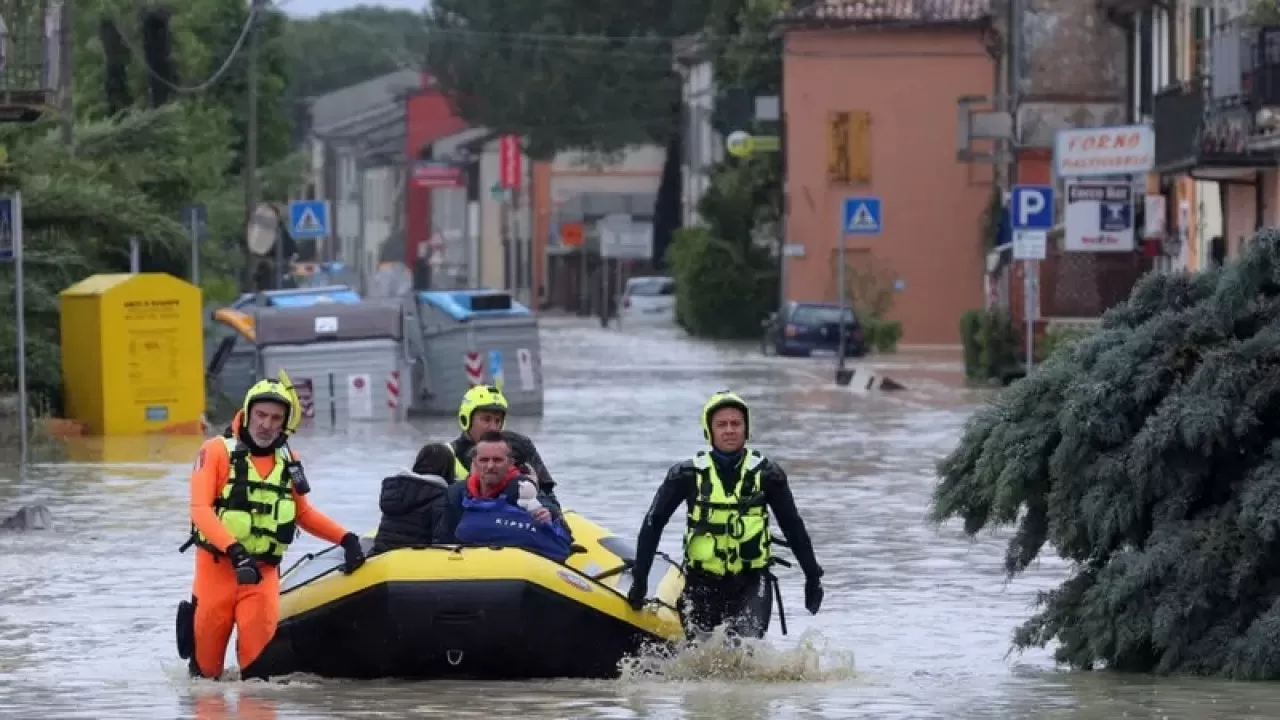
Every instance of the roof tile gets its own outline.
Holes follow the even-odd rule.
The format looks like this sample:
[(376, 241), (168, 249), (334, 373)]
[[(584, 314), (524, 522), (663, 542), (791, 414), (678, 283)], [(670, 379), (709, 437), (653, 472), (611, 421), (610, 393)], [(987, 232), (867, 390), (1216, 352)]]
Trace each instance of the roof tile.
[(979, 21), (991, 17), (991, 0), (817, 0), (784, 13), (780, 19), (785, 22), (792, 21), (821, 21), (854, 24), (896, 24), (900, 23), (923, 24)]

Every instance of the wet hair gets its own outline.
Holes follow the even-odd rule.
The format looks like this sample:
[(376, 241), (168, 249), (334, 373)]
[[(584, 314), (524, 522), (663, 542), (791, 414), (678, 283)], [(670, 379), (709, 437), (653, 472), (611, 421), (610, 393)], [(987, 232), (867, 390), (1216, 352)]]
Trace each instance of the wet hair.
[(453, 453), (446, 445), (437, 443), (426, 445), (419, 450), (412, 467), (412, 471), (419, 475), (437, 475), (448, 481), (454, 480), (454, 471), (455, 465)]
[(512, 447), (510, 442), (504, 435), (502, 431), (487, 431), (476, 442), (477, 445), (481, 443), (500, 443), (507, 447), (508, 454), (512, 455)]

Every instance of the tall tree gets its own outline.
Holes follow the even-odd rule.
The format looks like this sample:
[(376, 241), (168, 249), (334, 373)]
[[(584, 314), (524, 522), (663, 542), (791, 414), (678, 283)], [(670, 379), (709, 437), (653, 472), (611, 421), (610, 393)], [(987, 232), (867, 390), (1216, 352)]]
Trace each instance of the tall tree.
[(301, 99), (324, 94), (403, 68), (421, 66), (426, 52), (427, 28), (421, 14), (404, 10), (362, 6), (305, 19), (291, 19), (284, 36), (290, 69), (290, 90), (294, 97)]
[(1014, 525), (1003, 563), (1009, 577), (1023, 572), (1047, 549), (1070, 563), (1070, 576), (1056, 588), (1038, 595), (1039, 611), (1018, 630), (1013, 641), (1020, 649), (1055, 643), (1054, 657), (1072, 667), (1274, 680), (1280, 677), (1280, 586), (1275, 572), (1280, 562), (1280, 330), (1280, 232), (1265, 230), (1226, 268), (1198, 273), (1150, 273), (1134, 287), (1129, 299), (1106, 313), (1097, 332), (1058, 352), (976, 414), (954, 451), (939, 464), (932, 511), (934, 521), (960, 520), (967, 535)]
[[(201, 85), (228, 57), (246, 17), (239, 0), (192, 0), (161, 13), (158, 5), (139, 6), (127, 0), (79, 0), (73, 32), (74, 73), (72, 79), (77, 120), (72, 147), (60, 143), (53, 116), (31, 126), (11, 124), (0, 125), (0, 194), (22, 190), (27, 237), (26, 282), (28, 377), (34, 396), (55, 412), (61, 400), (58, 340), (58, 291), (91, 274), (127, 270), (131, 238), (141, 240), (143, 269), (186, 276), (189, 261), (184, 229), (179, 222), (180, 207), (193, 201), (207, 206), (213, 242), (201, 246), (202, 282), (210, 299), (227, 300), (239, 291), (234, 284), (244, 213), (240, 180), (234, 172), (244, 132), (234, 121), (244, 115), (243, 66), (229, 68), (218, 80), (197, 92), (180, 92), (173, 87)], [(272, 41), (284, 27), (278, 14), (266, 22), (262, 68), (263, 197), (278, 198), (299, 173), (292, 159), (268, 166), (290, 150), (286, 115), (277, 101), (287, 84), (278, 44)], [(0, 392), (12, 388), (14, 309), (8, 294), (0, 293)], [(13, 284), (11, 266), (0, 266), (0, 287)]]
[(679, 94), (679, 79), (673, 69), (670, 38), (695, 31), (702, 26), (710, 0), (645, 0), (635, 3), (604, 3), (597, 0), (435, 0), (427, 12), (428, 40), (427, 67), (458, 104), (463, 117), (474, 124), (526, 136), (528, 153), (541, 158), (567, 147), (612, 150), (639, 142), (666, 142), (676, 117), (670, 111)]
[[(260, 47), (257, 88), (258, 98), (258, 161), (260, 165), (269, 165), (285, 158), (294, 148), (294, 113), (288, 91), (290, 64), (284, 37), (288, 20), (281, 12), (268, 10), (261, 15), (258, 27)], [(231, 56), (249, 16), (248, 6), (241, 0), (218, 0), (209, 7), (205, 39), (211, 53), (192, 81), (198, 81), (218, 71), (229, 56), (233, 58), (224, 78), (208, 91), (208, 101), (230, 111), (230, 120), (236, 142), (230, 172), (237, 174), (241, 172), (247, 135), (248, 53), (243, 50)]]
[[(194, 88), (222, 69), (218, 80), (194, 93), (172, 88), (168, 98), (203, 108), (213, 122), (227, 125), (237, 140), (226, 171), (238, 174), (245, 142), (247, 95), (247, 55), (244, 44), (236, 47), (249, 12), (242, 0), (196, 0), (174, 5), (168, 13), (169, 52), (172, 68), (156, 67), (158, 55), (149, 59), (144, 30), (148, 19), (156, 16), (155, 8), (140, 8), (131, 0), (78, 0), (76, 14), (73, 86), (77, 118), (86, 122), (126, 110), (147, 107), (159, 87)], [(261, 48), (259, 67), (259, 160), (264, 166), (281, 160), (293, 150), (294, 113), (286, 97), (290, 64), (283, 37), (288, 22), (281, 12), (267, 10), (260, 20)]]

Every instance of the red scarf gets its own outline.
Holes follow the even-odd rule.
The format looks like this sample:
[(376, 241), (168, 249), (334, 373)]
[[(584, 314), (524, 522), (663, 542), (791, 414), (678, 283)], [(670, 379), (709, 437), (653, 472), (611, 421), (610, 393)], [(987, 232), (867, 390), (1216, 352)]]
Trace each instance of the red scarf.
[(482, 491), (478, 470), (473, 470), (467, 480), (467, 489), (469, 494), (475, 498), (479, 498), (494, 499), (501, 495), (507, 488), (512, 480), (520, 476), (520, 472), (514, 467), (512, 467), (503, 481), (486, 492)]

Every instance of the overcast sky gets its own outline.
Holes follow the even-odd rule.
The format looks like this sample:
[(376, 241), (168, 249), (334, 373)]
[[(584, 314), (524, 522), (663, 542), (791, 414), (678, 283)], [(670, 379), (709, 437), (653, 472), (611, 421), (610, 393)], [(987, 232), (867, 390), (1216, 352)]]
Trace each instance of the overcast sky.
[(287, 14), (302, 17), (310, 17), (325, 12), (363, 5), (373, 5), (391, 8), (414, 10), (422, 10), (427, 4), (427, 0), (281, 0), (277, 0)]

